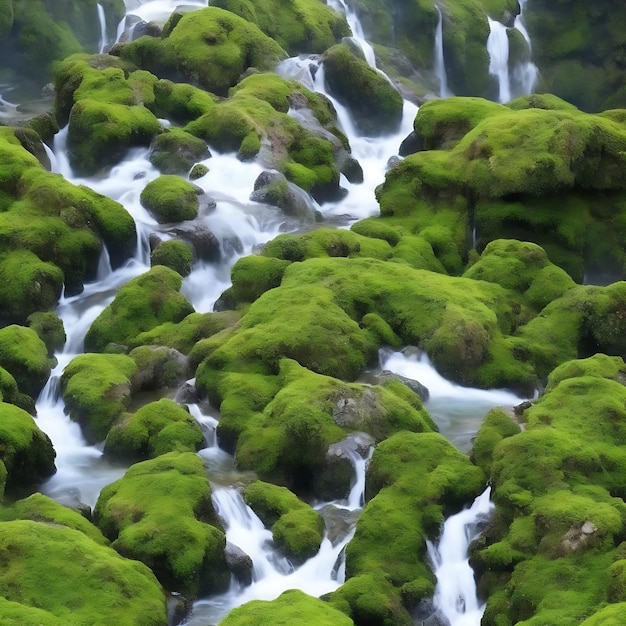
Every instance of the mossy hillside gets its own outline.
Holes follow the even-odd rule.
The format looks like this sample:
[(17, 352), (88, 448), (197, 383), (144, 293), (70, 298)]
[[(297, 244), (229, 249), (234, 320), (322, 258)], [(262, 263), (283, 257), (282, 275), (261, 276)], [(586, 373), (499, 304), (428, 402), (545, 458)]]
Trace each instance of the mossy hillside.
[(333, 10), (321, 0), (294, 0), (286, 4), (273, 0), (264, 0), (260, 2), (252, 2), (248, 0), (218, 0), (213, 5), (229, 11), (255, 24), (268, 36), (274, 40), (291, 55), (306, 53), (320, 54), (344, 37), (351, 35), (345, 16)]
[(434, 590), (434, 577), (426, 556), (426, 538), (435, 538), (446, 515), (466, 504), (484, 488), (484, 473), (437, 433), (419, 433), (399, 432), (376, 446), (367, 474), (366, 487), (367, 504), (358, 521), (354, 538), (346, 548), (346, 584), (333, 594), (332, 604), (340, 608), (344, 606), (356, 623), (368, 623), (368, 610), (379, 616), (382, 623), (412, 624), (409, 612), (420, 600), (431, 596)]
[(203, 192), (198, 187), (178, 176), (172, 175), (162, 175), (148, 183), (141, 193), (140, 199), (142, 204), (160, 224), (180, 222), (186, 220), (191, 220), (198, 216), (199, 202), (198, 196)]
[(122, 57), (159, 76), (193, 84), (221, 96), (225, 95), (230, 87), (236, 84), (243, 73), (250, 67), (263, 71), (271, 69), (288, 55), (279, 44), (265, 35), (258, 27), (235, 14), (217, 7), (209, 7), (182, 16), (164, 31), (164, 37), (160, 40), (144, 37), (123, 47), (120, 52)]
[[(59, 622), (49, 621), (44, 623), (92, 624), (96, 623), (141, 626), (164, 626), (168, 623), (165, 599), (162, 589), (153, 575), (145, 565), (121, 557), (110, 548), (97, 544), (79, 531), (63, 526), (27, 520), (0, 522), (0, 594), (6, 601), (38, 609), (39, 614), (46, 612), (58, 618)], [(29, 620), (32, 616), (32, 611), (27, 608), (23, 611)], [(9, 608), (17, 611), (14, 604)]]
[(111, 428), (105, 440), (104, 453), (112, 457), (133, 461), (147, 460), (169, 452), (195, 452), (204, 446), (204, 437), (200, 426), (185, 408), (171, 400), (165, 398), (147, 404), (134, 413), (123, 414), (119, 421)]
[(0, 402), (0, 460), (4, 475), (0, 481), (0, 500), (5, 489), (10, 493), (15, 493), (21, 490), (30, 489), (44, 479), (55, 473), (56, 469), (54, 462), (55, 454), (51, 441), (46, 434), (41, 431), (31, 416), (23, 410), (11, 404)]
[(46, 346), (33, 329), (17, 325), (11, 325), (0, 329), (0, 366), (9, 371), (17, 383), (19, 391), (36, 399), (50, 376), (51, 364)]
[(152, 268), (156, 265), (163, 265), (175, 271), (184, 277), (188, 276), (191, 272), (193, 261), (193, 249), (189, 244), (183, 241), (172, 239), (158, 244), (152, 251), (150, 257), (150, 261)]
[(224, 555), (225, 537), (211, 501), (211, 489), (200, 458), (193, 453), (173, 452), (132, 466), (122, 478), (102, 490), (94, 511), (94, 520), (105, 536), (112, 540), (112, 546), (122, 555), (143, 561), (150, 567), (166, 589), (183, 593), (189, 599), (200, 593), (209, 593), (227, 589), (230, 577)]
[(497, 429), (503, 438), (492, 438), (484, 429), (493, 431), (494, 423), (483, 425), (476, 442), (491, 440), (483, 449), (491, 449), (491, 477), (498, 514), (495, 523), (486, 533), (486, 547), (476, 552), (475, 559), (480, 572), (488, 571), (483, 580), (489, 599), (484, 619), (487, 624), (510, 624), (522, 621), (578, 624), (609, 602), (620, 600), (613, 593), (620, 552), (618, 546), (625, 536), (626, 510), (624, 503), (623, 467), (624, 413), (626, 390), (622, 383), (626, 370), (623, 359), (599, 354), (588, 359), (564, 363), (550, 375), (545, 394), (523, 413), (524, 431), (514, 434), (515, 427), (507, 428), (503, 416)]
[(85, 338), (85, 349), (93, 351), (102, 351), (111, 342), (125, 344), (137, 337), (142, 332), (149, 331), (161, 324), (168, 322), (177, 323), (193, 312), (193, 307), (179, 291), (182, 283), (182, 276), (173, 270), (164, 266), (154, 266), (147, 272), (131, 280), (120, 289), (112, 303), (104, 310), (92, 324)]
[(119, 354), (83, 354), (74, 358), (65, 369), (61, 378), (61, 388), (64, 400), (71, 419), (80, 423), (85, 438), (92, 444), (105, 439), (110, 428), (128, 407), (131, 398), (132, 386), (131, 380), (138, 368), (132, 358)]
[(184, 354), (189, 354), (196, 344), (202, 340), (210, 337), (225, 329), (233, 326), (238, 322), (240, 315), (232, 311), (222, 311), (224, 312), (192, 313), (179, 322), (165, 322), (147, 331), (140, 333), (129, 341), (129, 347), (133, 348), (143, 345), (159, 345), (173, 348)]
[(269, 602), (258, 600), (249, 602), (232, 610), (222, 622), (223, 626), (307, 626), (313, 623), (319, 626), (349, 626), (354, 623), (346, 616), (321, 600), (309, 596), (298, 590), (289, 590), (280, 595), (277, 599)]
[(301, 562), (317, 554), (324, 535), (324, 521), (320, 514), (286, 488), (259, 481), (255, 481), (246, 486), (243, 494), (245, 501), (255, 512), (263, 522), (266, 527), (271, 527), (273, 538), (278, 547), (289, 557)]
[[(354, 384), (349, 385), (335, 379), (310, 372), (293, 361), (284, 360), (280, 362), (279, 391), (264, 408), (262, 414), (254, 416), (246, 423), (237, 445), (236, 462), (243, 469), (253, 469), (262, 477), (270, 478), (297, 490), (309, 489), (314, 485), (316, 473), (324, 467), (329, 445), (345, 438), (346, 434), (355, 430), (368, 432), (379, 442), (400, 429), (421, 432), (437, 429), (417, 397), (407, 398), (396, 394), (393, 387), (370, 387)], [(218, 434), (231, 423), (227, 415), (225, 424), (218, 426)]]
[(19, 520), (30, 520), (56, 526), (62, 526), (79, 531), (95, 543), (103, 546), (109, 543), (96, 526), (87, 520), (80, 512), (71, 509), (40, 493), (34, 493), (28, 497), (16, 501), (9, 506), (0, 507), (0, 521), (5, 522)]
[(397, 129), (402, 119), (403, 101), (399, 91), (383, 76), (370, 66), (366, 61), (355, 54), (347, 44), (339, 44), (327, 50), (323, 56), (326, 83), (333, 95), (349, 109), (357, 126), (361, 132), (369, 136), (373, 136), (390, 133)]
[[(230, 91), (230, 98), (216, 106), (212, 111), (187, 125), (185, 130), (203, 139), (220, 151), (237, 151), (238, 158), (245, 160), (257, 157), (264, 165), (282, 171), (288, 179), (321, 200), (328, 196), (337, 195), (339, 188), (339, 163), (349, 149), (346, 138), (338, 128), (335, 114), (327, 101), (295, 81), (290, 81), (273, 74), (254, 74), (246, 78)], [(291, 106), (308, 111), (313, 121), (305, 126), (288, 113)]]

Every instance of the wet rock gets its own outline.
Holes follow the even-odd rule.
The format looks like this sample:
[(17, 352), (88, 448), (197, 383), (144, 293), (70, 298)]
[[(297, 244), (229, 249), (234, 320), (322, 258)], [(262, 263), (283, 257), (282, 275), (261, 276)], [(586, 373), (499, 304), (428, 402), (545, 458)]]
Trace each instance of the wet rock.
[(132, 350), (129, 355), (137, 364), (138, 370), (133, 379), (134, 388), (142, 390), (151, 390), (176, 387), (188, 378), (188, 358), (177, 350), (163, 346), (141, 346)]
[(315, 221), (315, 204), (310, 196), (300, 188), (288, 181), (284, 175), (278, 172), (264, 171), (257, 178), (254, 184), (254, 190), (250, 196), (251, 201), (261, 202), (282, 209), (284, 213), (310, 222)]
[(196, 163), (191, 169), (189, 173), (189, 180), (196, 180), (203, 177), (209, 172), (209, 168), (205, 165), (200, 163)]
[(252, 582), (253, 562), (250, 556), (237, 546), (227, 541), (225, 551), (226, 560), (229, 570), (242, 586), (249, 586)]
[(393, 380), (397, 380), (399, 381), (408, 387), (419, 396), (423, 403), (429, 399), (429, 389), (417, 381), (392, 372), (388, 370), (384, 370), (378, 377), (379, 382), (383, 385), (386, 381)]
[(422, 144), (420, 139), (418, 135), (413, 130), (401, 143), (399, 149), (399, 155), (403, 157), (413, 154), (422, 150)]
[(196, 222), (189, 222), (185, 224), (180, 224), (173, 228), (171, 232), (192, 246), (197, 258), (209, 262), (216, 262), (220, 260), (221, 256), (221, 252), (220, 243), (216, 235), (205, 226)]
[(179, 387), (179, 388), (174, 399), (177, 403), (184, 404), (195, 404), (199, 402), (200, 398), (199, 393), (194, 383), (187, 381)]
[(359, 184), (363, 182), (364, 178), (363, 170), (358, 160), (351, 156), (348, 156), (345, 160), (341, 168), (341, 172), (347, 179), (350, 183)]

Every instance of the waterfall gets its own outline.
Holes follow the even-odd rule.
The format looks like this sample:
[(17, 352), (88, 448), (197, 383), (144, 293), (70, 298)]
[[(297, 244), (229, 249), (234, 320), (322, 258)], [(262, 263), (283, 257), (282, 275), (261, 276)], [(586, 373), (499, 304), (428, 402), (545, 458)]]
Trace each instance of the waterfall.
[(438, 21), (435, 33), (434, 60), (434, 72), (439, 82), (439, 97), (444, 98), (450, 97), (454, 94), (448, 88), (443, 46), (443, 15), (439, 6), (435, 5), (438, 15)]
[(484, 605), (479, 605), (473, 571), (469, 564), (468, 550), (471, 543), (480, 533), (480, 526), (488, 517), (494, 506), (490, 500), (490, 486), (475, 501), (470, 508), (450, 517), (445, 521), (442, 534), (437, 547), (427, 541), (428, 552), (432, 562), (437, 581), (434, 599), (434, 607), (447, 619), (450, 626), (479, 626), (484, 610)]
[(526, 41), (528, 52), (527, 59), (520, 61), (514, 70), (514, 78), (520, 89), (521, 95), (527, 95), (533, 92), (538, 79), (538, 68), (532, 61), (532, 46), (529, 34), (525, 25), (524, 16), (527, 0), (519, 0), (520, 12), (516, 17), (514, 22), (514, 26), (522, 35)]
[(506, 27), (499, 22), (488, 17), (490, 32), (487, 42), (487, 48), (490, 58), (489, 73), (497, 79), (498, 83), (498, 102), (505, 103), (511, 100), (511, 93), (509, 71), (509, 42)]
[(360, 20), (353, 9), (347, 5), (346, 0), (328, 0), (328, 5), (338, 12), (345, 14), (349, 26), (353, 35), (352, 40), (360, 47), (367, 62), (371, 67), (376, 68), (375, 54), (371, 45), (366, 41)]
[(106, 49), (108, 44), (107, 37), (107, 29), (106, 18), (103, 7), (99, 2), (97, 5), (97, 11), (100, 28), (101, 36), (100, 34), (99, 51), (100, 54), (104, 53)]

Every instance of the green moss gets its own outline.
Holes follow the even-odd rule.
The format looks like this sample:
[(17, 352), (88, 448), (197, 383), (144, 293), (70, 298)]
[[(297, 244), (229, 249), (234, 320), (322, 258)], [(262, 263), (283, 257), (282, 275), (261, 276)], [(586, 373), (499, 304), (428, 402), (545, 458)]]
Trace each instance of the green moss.
[(197, 217), (199, 206), (199, 195), (200, 189), (191, 183), (177, 176), (171, 175), (162, 175), (146, 185), (141, 194), (140, 199), (142, 204), (155, 218), (159, 224), (191, 220)]
[(30, 315), (27, 319), (28, 326), (33, 329), (45, 344), (48, 350), (48, 354), (51, 358), (54, 353), (62, 350), (65, 343), (66, 337), (63, 322), (55, 312), (37, 312)]
[(151, 253), (150, 258), (151, 266), (159, 265), (163, 265), (177, 272), (184, 277), (188, 276), (191, 271), (193, 260), (193, 251), (190, 245), (185, 242), (178, 240), (168, 240), (157, 245)]
[(131, 394), (131, 379), (138, 369), (135, 363), (129, 356), (115, 354), (84, 354), (74, 358), (65, 369), (61, 379), (61, 386), (64, 400), (71, 419), (79, 423), (87, 440), (93, 443), (104, 440), (110, 428), (129, 405)]
[(245, 604), (231, 611), (222, 622), (223, 626), (304, 626), (314, 623), (319, 626), (348, 626), (354, 623), (349, 618), (320, 600), (311, 597), (298, 590), (290, 590), (285, 592), (277, 599), (270, 602), (256, 600)]
[(14, 602), (9, 601), (4, 598), (0, 598), (0, 618), (5, 625), (10, 626), (61, 626), (64, 622), (60, 619), (41, 609)]
[(324, 522), (320, 514), (298, 498), (286, 488), (259, 481), (255, 481), (246, 487), (244, 493), (244, 498), (246, 502), (262, 520), (265, 526), (271, 527), (273, 538), (277, 545), (291, 558), (302, 561), (316, 555), (324, 536)]
[(504, 409), (496, 408), (489, 411), (484, 420), (476, 437), (473, 441), (472, 456), (473, 462), (484, 470), (486, 474), (490, 473), (492, 459), (495, 447), (505, 438), (510, 437), (522, 431)]
[(170, 452), (198, 451), (204, 444), (204, 437), (200, 426), (185, 408), (167, 398), (149, 403), (134, 413), (124, 415), (110, 430), (105, 441), (104, 454), (133, 461), (149, 459)]
[(225, 537), (213, 508), (209, 482), (205, 475), (201, 459), (196, 454), (172, 452), (131, 466), (123, 478), (108, 486), (102, 491), (94, 510), (94, 519), (104, 535), (113, 540), (112, 547), (123, 555), (140, 560), (149, 565), (166, 589), (178, 591), (192, 598), (199, 593), (208, 593), (226, 589), (230, 578), (224, 557)]
[[(207, 113), (213, 109), (216, 97), (204, 90), (189, 84), (174, 82), (165, 79), (161, 79), (154, 85), (155, 107), (154, 113), (160, 118), (165, 117), (182, 124), (189, 122)], [(170, 132), (178, 133), (177, 129), (173, 128)]]
[(177, 128), (171, 128), (157, 136), (153, 143), (150, 158), (151, 163), (160, 170), (161, 174), (173, 174), (186, 175), (195, 163), (211, 156), (205, 142)]
[(289, 261), (261, 256), (248, 256), (240, 259), (236, 262), (231, 271), (232, 288), (231, 295), (238, 303), (254, 301), (264, 292), (279, 285), (286, 267), (289, 265)]
[(52, 445), (47, 435), (41, 431), (29, 414), (14, 405), (0, 402), (0, 460), (3, 466), (3, 488), (0, 492), (0, 498), (4, 490), (15, 492), (25, 489), (31, 488), (43, 479), (52, 475), (56, 470), (54, 463), (55, 455)]
[(142, 275), (128, 282), (120, 289), (112, 303), (105, 309), (93, 323), (85, 338), (85, 349), (90, 350), (102, 350), (111, 342), (124, 344), (135, 338), (139, 333), (148, 331), (165, 322), (179, 322), (194, 310), (184, 296), (178, 292), (182, 283), (182, 276), (173, 270), (159, 265)]
[[(35, 614), (38, 618), (45, 612), (58, 618), (59, 622), (51, 621), (46, 614), (44, 623), (105, 624), (160, 626), (167, 624), (167, 614), (163, 592), (151, 572), (142, 564), (122, 558), (109, 548), (96, 543), (77, 530), (61, 526), (32, 521), (23, 520), (0, 523), (0, 535), (3, 548), (0, 552), (0, 595), (12, 606), (3, 605), (3, 610), (17, 611), (16, 603), (28, 607), (37, 607)], [(29, 619), (34, 619), (33, 611), (25, 608), (18, 611)]]

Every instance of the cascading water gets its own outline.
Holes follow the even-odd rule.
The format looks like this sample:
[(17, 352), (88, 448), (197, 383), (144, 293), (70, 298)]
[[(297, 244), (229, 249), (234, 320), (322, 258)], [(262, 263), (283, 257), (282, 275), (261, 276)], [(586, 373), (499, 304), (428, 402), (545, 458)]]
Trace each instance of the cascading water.
[(103, 6), (99, 2), (97, 5), (97, 11), (100, 27), (101, 32), (99, 46), (99, 53), (104, 53), (106, 49), (108, 44), (107, 37), (107, 29), (106, 18)]
[(520, 9), (519, 14), (515, 17), (514, 26), (523, 36), (527, 46), (527, 58), (521, 60), (515, 68), (513, 74), (514, 80), (517, 85), (521, 95), (527, 95), (533, 92), (538, 80), (538, 68), (532, 61), (532, 43), (524, 21), (524, 16), (527, 0), (518, 0)]
[(434, 71), (439, 83), (439, 97), (444, 98), (451, 97), (453, 94), (448, 87), (443, 45), (443, 15), (439, 6), (435, 4), (438, 15), (438, 20), (435, 33), (434, 60)]
[(499, 22), (488, 17), (490, 32), (487, 42), (487, 48), (490, 58), (489, 73), (497, 79), (498, 83), (498, 102), (505, 103), (511, 99), (511, 92), (509, 72), (509, 42), (506, 27)]

